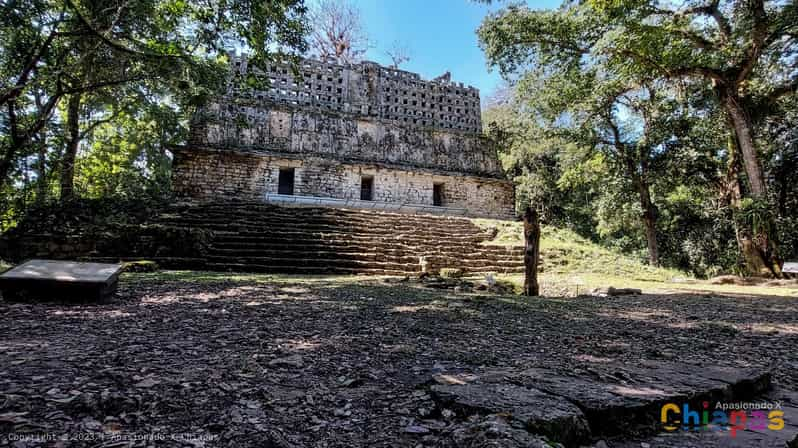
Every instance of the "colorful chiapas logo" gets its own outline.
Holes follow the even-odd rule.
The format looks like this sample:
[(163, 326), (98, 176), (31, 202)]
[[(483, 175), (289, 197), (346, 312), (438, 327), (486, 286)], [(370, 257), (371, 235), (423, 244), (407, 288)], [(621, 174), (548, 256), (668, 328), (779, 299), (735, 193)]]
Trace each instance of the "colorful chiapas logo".
[(748, 429), (761, 431), (766, 429), (776, 431), (784, 429), (784, 413), (780, 402), (746, 403), (725, 403), (717, 402), (711, 411), (710, 403), (705, 401), (701, 404), (702, 410), (692, 410), (689, 404), (685, 403), (681, 407), (674, 403), (668, 403), (662, 406), (661, 413), (661, 421), (664, 429), (668, 431), (675, 431), (679, 429), (687, 431), (729, 431), (732, 438), (736, 436), (738, 431), (742, 431)]

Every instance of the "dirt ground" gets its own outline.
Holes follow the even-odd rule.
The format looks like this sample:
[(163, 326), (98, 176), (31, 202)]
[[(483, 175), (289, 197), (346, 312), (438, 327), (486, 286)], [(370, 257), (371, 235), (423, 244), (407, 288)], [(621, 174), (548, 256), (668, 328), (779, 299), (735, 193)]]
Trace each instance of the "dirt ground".
[(182, 446), (265, 447), (456, 446), (451, 436), (457, 417), (437, 407), (425, 387), (436, 373), (468, 373), (493, 368), (544, 368), (562, 372), (592, 372), (599, 363), (637, 364), (643, 360), (673, 360), (697, 366), (730, 366), (772, 365), (777, 386), (798, 390), (798, 297), (725, 297), (713, 294), (520, 299), (426, 289), (412, 283), (390, 283), (375, 279), (270, 278), (265, 276), (228, 279), (223, 275), (184, 278), (141, 274), (124, 276), (115, 301), (105, 305), (0, 304), (0, 446)]

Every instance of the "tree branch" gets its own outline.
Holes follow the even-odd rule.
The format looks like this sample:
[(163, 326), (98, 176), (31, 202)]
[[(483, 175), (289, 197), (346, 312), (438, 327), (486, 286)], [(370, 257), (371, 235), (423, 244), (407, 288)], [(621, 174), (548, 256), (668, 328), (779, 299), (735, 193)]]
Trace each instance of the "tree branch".
[(798, 77), (792, 81), (788, 83), (780, 85), (775, 88), (768, 94), (768, 98), (773, 101), (777, 100), (784, 96), (798, 92)]
[(768, 39), (768, 22), (763, 0), (752, 0), (750, 4), (752, 5), (752, 15), (754, 22), (751, 34), (751, 42), (749, 46), (745, 51), (746, 56), (737, 75), (737, 83), (742, 82), (748, 78), (756, 65)]
[(0, 105), (17, 97), (22, 91), (27, 83), (29, 76), (43, 56), (45, 52), (49, 48), (57, 34), (57, 26), (63, 19), (64, 13), (62, 12), (44, 42), (38, 47), (23, 69), (15, 84), (15, 86), (0, 94)]
[[(66, 0), (66, 4), (71, 7), (79, 21), (94, 35), (110, 47), (116, 50), (126, 53), (150, 59), (184, 59), (188, 57), (187, 55), (177, 55), (165, 54), (148, 51), (144, 51), (130, 48), (121, 43), (117, 42), (113, 40), (97, 29), (83, 16), (72, 0)], [(140, 46), (145, 47), (145, 45), (132, 39), (129, 39)]]

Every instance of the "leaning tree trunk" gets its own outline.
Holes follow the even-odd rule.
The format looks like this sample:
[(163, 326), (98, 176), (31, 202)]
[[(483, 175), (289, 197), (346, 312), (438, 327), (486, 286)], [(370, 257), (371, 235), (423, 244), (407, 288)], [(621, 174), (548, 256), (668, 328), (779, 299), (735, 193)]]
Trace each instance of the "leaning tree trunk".
[(524, 296), (539, 296), (539, 285), (537, 277), (539, 258), (540, 234), (540, 226), (537, 212), (528, 206), (524, 214), (524, 235), (525, 243), (524, 262), (525, 266), (524, 291)]
[[(780, 268), (778, 262), (768, 261), (768, 247), (773, 243), (768, 243), (767, 239), (763, 240), (761, 234), (758, 239), (749, 225), (734, 219), (735, 234), (739, 249), (745, 264), (745, 269), (749, 275), (764, 276), (779, 276)], [(739, 210), (742, 197), (742, 188), (740, 178), (739, 146), (735, 137), (731, 136), (728, 143), (729, 158), (723, 195), (733, 210)], [(764, 240), (765, 248), (761, 247)]]
[(70, 96), (67, 106), (67, 117), (66, 122), (67, 136), (66, 147), (62, 159), (60, 186), (60, 199), (63, 203), (73, 198), (74, 194), (74, 167), (80, 140), (79, 121), (80, 115), (79, 115), (81, 99), (81, 94), (74, 94)]
[(626, 157), (626, 170), (632, 181), (635, 190), (637, 190), (642, 211), (641, 218), (646, 236), (649, 264), (655, 266), (659, 266), (659, 258), (656, 227), (656, 211), (651, 199), (650, 188), (647, 178), (648, 172), (648, 167), (646, 162), (642, 162), (640, 168), (642, 169), (638, 173), (638, 168), (633, 159)]
[(8, 138), (6, 142), (6, 146), (3, 150), (0, 159), (0, 188), (4, 185), (12, 171), (14, 157), (18, 149), (19, 144), (18, 127), (16, 112), (16, 104), (12, 101), (7, 102), (8, 116)]
[(642, 218), (644, 225), (647, 243), (649, 259), (649, 264), (653, 266), (659, 266), (659, 261), (656, 225), (656, 211), (651, 200), (650, 192), (650, 188), (647, 181), (642, 177), (638, 182), (638, 187), (642, 212)]
[[(753, 126), (750, 117), (735, 90), (733, 86), (721, 92), (722, 103), (734, 132), (735, 137), (733, 143), (741, 159), (740, 161), (747, 177), (752, 198), (757, 201), (767, 201), (767, 185), (765, 181), (762, 167), (754, 140)], [(781, 265), (778, 254), (774, 232), (765, 229), (773, 229), (773, 225), (755, 229), (743, 223), (737, 223), (738, 242), (749, 274), (754, 275), (779, 277), (781, 273)]]
[(756, 148), (754, 141), (753, 125), (748, 114), (741, 104), (739, 97), (732, 93), (727, 93), (724, 97), (724, 106), (733, 127), (745, 171), (750, 185), (752, 198), (761, 199), (765, 199), (767, 192), (767, 188), (764, 179), (763, 171)]
[(38, 158), (36, 166), (37, 174), (37, 182), (36, 186), (37, 190), (36, 199), (36, 203), (41, 204), (45, 203), (47, 198), (47, 192), (48, 188), (46, 175), (47, 167), (46, 157), (47, 155), (47, 143), (46, 128), (41, 131), (41, 139), (38, 143)]

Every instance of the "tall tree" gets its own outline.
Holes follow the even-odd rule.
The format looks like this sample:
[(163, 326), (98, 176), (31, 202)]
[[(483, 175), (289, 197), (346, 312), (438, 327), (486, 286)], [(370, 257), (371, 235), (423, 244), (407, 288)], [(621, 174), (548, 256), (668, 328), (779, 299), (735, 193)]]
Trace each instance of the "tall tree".
[(398, 41), (394, 41), (391, 45), (385, 52), (386, 56), (390, 59), (392, 68), (399, 68), (403, 64), (410, 60), (410, 53), (405, 45)]
[[(29, 0), (24, 2), (0, 2), (0, 121), (5, 131), (0, 138), (0, 187), (7, 182), (16, 162), (30, 149), (33, 140), (52, 118), (62, 99), (69, 99), (68, 112), (80, 111), (81, 100), (93, 93), (102, 90), (109, 94), (132, 84), (145, 83), (156, 85), (174, 101), (187, 105), (197, 104), (211, 92), (222, 86), (225, 75), (224, 60), (228, 49), (241, 46), (252, 53), (251, 63), (259, 65), (284, 54), (298, 54), (305, 51), (305, 7), (302, 0), (281, 0), (262, 2), (215, 0), (204, 2), (189, 2), (173, 0)], [(75, 127), (70, 124), (68, 142), (75, 144)], [(34, 91), (38, 95), (39, 105), (33, 103)]]
[(310, 50), (313, 55), (322, 59), (334, 61), (344, 64), (359, 62), (365, 54), (369, 47), (369, 40), (358, 8), (346, 0), (322, 0), (310, 11), (310, 22), (312, 30), (310, 37)]
[[(766, 200), (767, 188), (752, 119), (757, 106), (795, 91), (797, 85), (798, 17), (795, 2), (731, 1), (682, 2), (676, 6), (656, 0), (592, 0), (579, 3), (568, 3), (557, 11), (534, 11), (524, 7), (510, 7), (486, 19), (478, 32), (488, 59), (508, 75), (540, 68), (551, 73), (577, 72), (590, 65), (600, 64), (614, 74), (635, 79), (665, 79), (675, 84), (697, 80), (711, 85), (728, 118), (729, 127), (740, 149), (741, 163), (751, 196), (758, 201)], [(757, 241), (747, 258), (758, 257), (766, 270), (752, 266), (757, 274), (779, 274), (779, 268), (773, 241), (768, 235), (760, 234), (751, 238)]]

